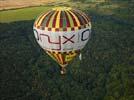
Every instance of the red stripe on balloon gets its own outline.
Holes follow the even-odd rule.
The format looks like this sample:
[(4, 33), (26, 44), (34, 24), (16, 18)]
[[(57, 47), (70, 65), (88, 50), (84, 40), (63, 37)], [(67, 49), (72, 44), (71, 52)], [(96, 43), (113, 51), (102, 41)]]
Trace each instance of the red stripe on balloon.
[(58, 10), (54, 17), (52, 25), (52, 26), (54, 29), (56, 25), (56, 21), (57, 15), (59, 11)]
[[(69, 12), (68, 12), (72, 18), (73, 20), (74, 26), (78, 26), (76, 20), (73, 15)], [(72, 13), (73, 13), (73, 12), (72, 11)]]
[(80, 19), (81, 15), (80, 15), (75, 11), (72, 10), (73, 14), (74, 13), (78, 19), (80, 23), (80, 25), (84, 25), (85, 24), (81, 18)]

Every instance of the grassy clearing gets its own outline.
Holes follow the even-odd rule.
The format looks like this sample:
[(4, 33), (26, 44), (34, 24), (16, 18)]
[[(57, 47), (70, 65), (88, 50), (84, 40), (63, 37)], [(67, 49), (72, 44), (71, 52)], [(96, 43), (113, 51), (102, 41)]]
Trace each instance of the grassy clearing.
[(64, 2), (58, 2), (51, 4), (51, 6), (46, 5), (42, 6), (36, 7), (23, 8), (14, 10), (0, 11), (0, 22), (9, 22), (25, 20), (31, 20), (36, 18), (40, 13), (48, 10), (55, 6), (68, 6), (79, 9), (84, 10), (85, 10), (92, 13), (96, 12), (101, 15), (111, 15), (118, 18), (122, 20), (125, 20), (131, 22), (133, 21), (134, 13), (132, 9), (134, 5), (128, 2), (92, 2), (88, 3), (74, 2), (68, 2), (62, 3)]
[(41, 7), (35, 7), (25, 8), (13, 10), (1, 11), (0, 14), (0, 22), (11, 22), (15, 21), (28, 20), (35, 19), (41, 12), (46, 11), (52, 8), (47, 6), (43, 6)]
[(34, 6), (42, 5), (54, 2), (57, 2), (59, 0), (0, 0), (0, 10), (5, 9), (19, 8), (25, 7)]
[(21, 7), (17, 8), (15, 8), (7, 10), (0, 11), (0, 23), (5, 23), (12, 22), (16, 21), (29, 20), (35, 19), (39, 14), (40, 16), (40, 13), (47, 11), (55, 6), (64, 6), (62, 5), (66, 6), (64, 3), (71, 6), (71, 5), (70, 3), (65, 3), (68, 1), (68, 0), (61, 1), (59, 0), (53, 0), (58, 2), (49, 3), (49, 5), (47, 4), (41, 6), (31, 7), (35, 5), (32, 5), (30, 8), (30, 6), (22, 8)]

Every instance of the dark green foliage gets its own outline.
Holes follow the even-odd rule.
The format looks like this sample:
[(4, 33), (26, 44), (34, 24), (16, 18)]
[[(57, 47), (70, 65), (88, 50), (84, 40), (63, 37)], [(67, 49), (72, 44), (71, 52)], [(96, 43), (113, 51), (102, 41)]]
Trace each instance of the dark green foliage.
[(134, 100), (133, 90), (134, 92), (134, 53), (134, 33), (134, 25), (131, 20), (123, 20), (118, 17), (111, 15), (105, 15), (86, 9), (86, 13), (92, 16), (92, 37), (82, 52), (83, 56), (81, 62), (77, 57), (67, 68), (68, 71), (66, 76), (61, 76), (59, 70), (60, 70), (58, 64), (54, 61), (39, 47), (34, 38), (32, 28), (33, 20), (29, 21), (24, 21), (8, 23), (0, 23), (0, 100)]
[[(0, 73), (1, 71), (0, 78), (1, 80), (0, 85), (1, 89), (0, 90), (0, 96), (1, 100), (19, 100), (17, 99), (24, 100), (30, 100), (25, 98), (27, 97), (31, 98), (34, 93), (34, 92), (31, 91), (32, 87), (31, 85), (32, 77), (32, 64), (34, 64), (35, 59), (38, 57), (39, 53), (39, 52), (38, 48), (35, 48), (34, 43), (34, 42), (30, 40), (32, 35), (30, 36), (31, 31), (32, 33), (32, 25), (31, 21), (24, 21), (18, 23), (18, 22), (6, 24), (2, 23), (0, 25), (0, 66)], [(34, 100), (33, 98), (32, 100)], [(27, 28), (28, 27), (30, 28)]]

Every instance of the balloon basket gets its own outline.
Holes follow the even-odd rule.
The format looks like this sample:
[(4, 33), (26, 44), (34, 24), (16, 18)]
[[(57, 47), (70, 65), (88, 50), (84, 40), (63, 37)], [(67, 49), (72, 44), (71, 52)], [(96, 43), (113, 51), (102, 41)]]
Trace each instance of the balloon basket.
[(60, 73), (62, 74), (60, 75), (65, 75), (66, 73), (66, 68), (65, 67), (61, 67)]

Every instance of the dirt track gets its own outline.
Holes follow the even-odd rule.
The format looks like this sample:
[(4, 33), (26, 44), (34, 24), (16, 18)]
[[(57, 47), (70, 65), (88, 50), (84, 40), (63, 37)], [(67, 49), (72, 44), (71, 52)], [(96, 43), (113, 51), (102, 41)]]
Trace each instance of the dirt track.
[(6, 9), (19, 8), (23, 7), (34, 6), (41, 5), (54, 2), (58, 1), (60, 0), (0, 0), (0, 10)]

